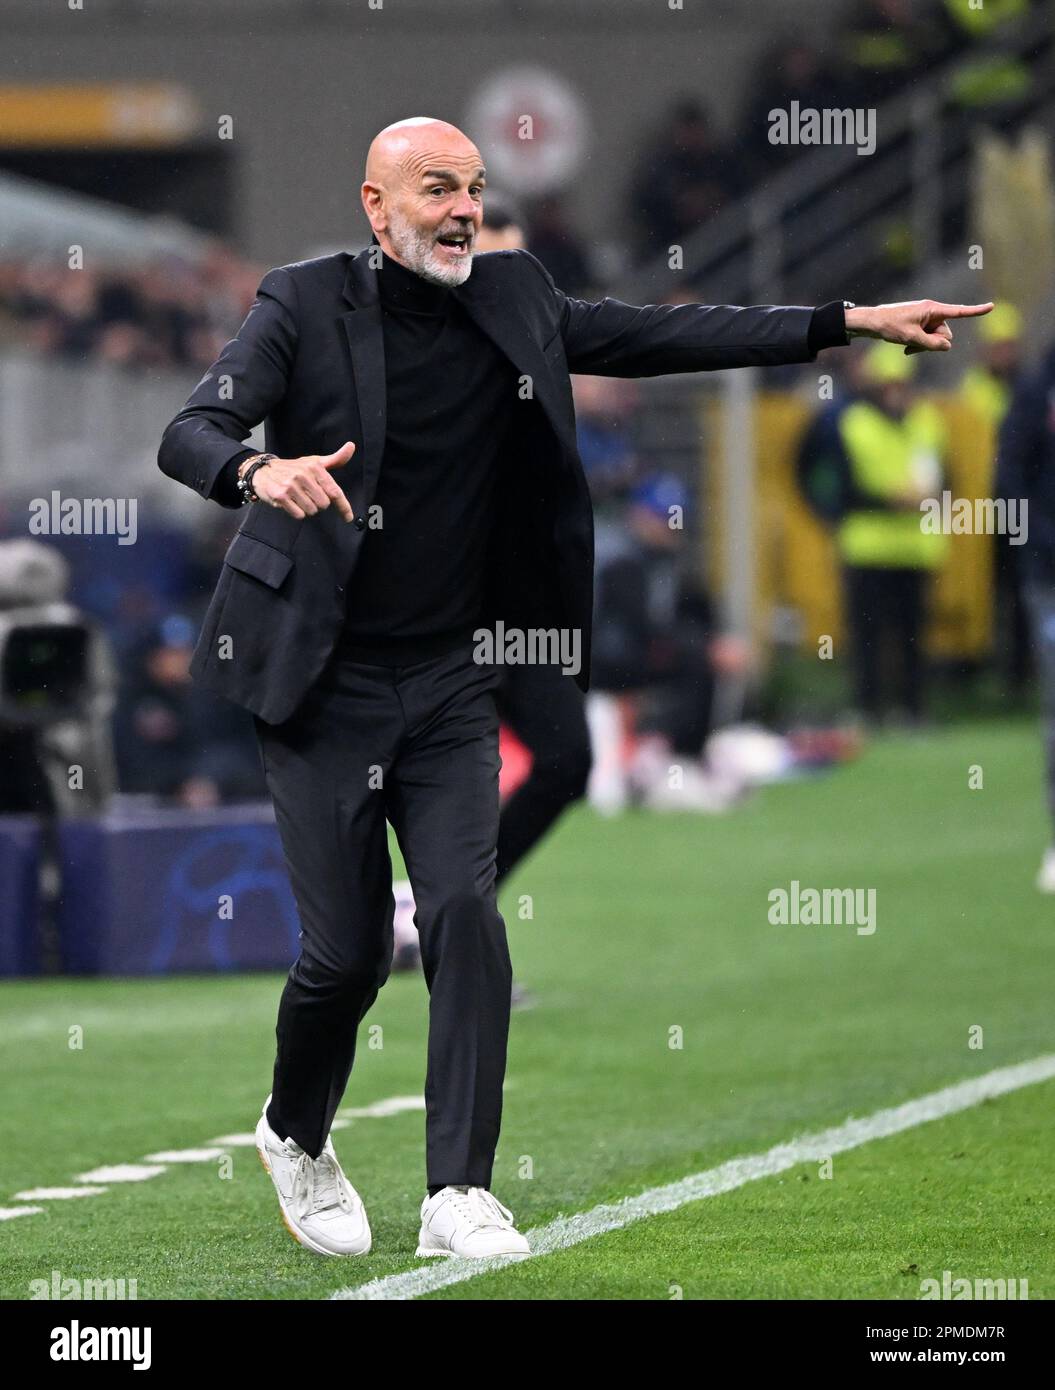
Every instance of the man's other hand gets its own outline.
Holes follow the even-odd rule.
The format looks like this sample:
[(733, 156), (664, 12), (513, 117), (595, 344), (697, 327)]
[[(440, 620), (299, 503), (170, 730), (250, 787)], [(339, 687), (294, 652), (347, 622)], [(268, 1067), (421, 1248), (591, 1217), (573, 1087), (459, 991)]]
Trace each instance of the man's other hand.
[(353, 522), (353, 512), (347, 497), (328, 470), (343, 467), (355, 452), (356, 445), (349, 441), (332, 454), (323, 456), (313, 455), (290, 459), (274, 458), (255, 472), (252, 484), (259, 500), (281, 508), (297, 519), (302, 519), (334, 505), (345, 522)]
[(845, 311), (846, 328), (850, 336), (863, 336), (905, 345), (905, 355), (928, 351), (946, 352), (952, 348), (952, 332), (946, 320), (987, 315), (994, 307), (992, 302), (975, 305), (958, 305), (929, 300), (920, 300), (869, 307), (856, 307)]

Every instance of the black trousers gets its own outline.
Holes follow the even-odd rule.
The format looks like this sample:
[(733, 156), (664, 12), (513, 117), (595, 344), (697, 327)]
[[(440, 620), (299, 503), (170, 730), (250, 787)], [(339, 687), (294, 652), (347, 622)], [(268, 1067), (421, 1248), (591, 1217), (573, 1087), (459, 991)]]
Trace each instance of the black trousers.
[(875, 718), (896, 704), (913, 716), (922, 715), (924, 702), (925, 664), (922, 641), (929, 573), (920, 569), (849, 567), (845, 570), (847, 610), (854, 660), (856, 697), (859, 710)]
[(533, 755), (530, 774), (501, 808), (497, 850), (497, 876), (499, 884), (567, 808), (585, 794), (591, 765), (591, 750), (584, 698), (571, 675), (564, 675), (556, 665), (522, 665), (506, 667), (495, 693), (500, 716)]
[(465, 1184), (489, 1187), (500, 1126), (512, 976), (504, 923), (497, 909), (495, 859), (499, 812), (496, 667), (474, 663), (471, 646), (400, 669), (335, 660), (292, 718), (278, 727), (255, 722), (301, 924), (301, 951), (288, 976), (280, 1003), (270, 1123), (282, 1137), (290, 1136), (314, 1157), (321, 1152), (353, 1066), (357, 1030), (391, 969), (393, 904), (386, 818), (395, 831), (414, 891), (424, 973), (430, 999), (426, 1103), (427, 1185)]

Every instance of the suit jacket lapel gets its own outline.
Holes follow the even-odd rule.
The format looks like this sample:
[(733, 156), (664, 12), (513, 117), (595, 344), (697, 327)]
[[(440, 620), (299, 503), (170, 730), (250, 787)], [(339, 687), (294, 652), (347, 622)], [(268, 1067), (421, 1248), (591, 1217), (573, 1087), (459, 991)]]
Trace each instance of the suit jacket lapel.
[[(349, 262), (343, 297), (353, 308), (341, 316), (350, 346), (355, 391), (362, 434), (363, 507), (371, 505), (380, 473), (386, 430), (385, 367), (377, 273), (369, 263), (370, 245)], [(475, 324), (490, 338), (514, 366), (519, 374), (530, 379), (534, 396), (539, 401), (558, 437), (564, 437), (567, 424), (553, 391), (550, 369), (517, 306), (503, 302), (496, 286), (471, 274), (467, 282), (452, 292)]]
[(453, 292), (458, 301), (476, 324), (497, 346), (513, 364), (519, 374), (530, 379), (533, 394), (545, 411), (558, 437), (565, 437), (566, 424), (552, 390), (551, 371), (540, 346), (535, 343), (526, 320), (515, 305), (503, 301), (496, 286), (477, 279), (474, 272), (465, 283)]
[(354, 307), (341, 318), (349, 341), (353, 377), (351, 388), (355, 395), (362, 434), (363, 507), (369, 506), (375, 493), (380, 470), (386, 432), (386, 399), (384, 350), (376, 270), (370, 267), (369, 256), (372, 246), (368, 246), (349, 263), (344, 289), (344, 299)]

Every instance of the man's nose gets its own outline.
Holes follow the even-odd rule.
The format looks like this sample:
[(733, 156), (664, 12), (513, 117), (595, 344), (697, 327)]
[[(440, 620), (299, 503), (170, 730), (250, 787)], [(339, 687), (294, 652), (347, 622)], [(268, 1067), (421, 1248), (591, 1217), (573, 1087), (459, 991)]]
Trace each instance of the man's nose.
[(466, 190), (456, 201), (450, 212), (452, 217), (471, 220), (476, 216), (477, 206)]

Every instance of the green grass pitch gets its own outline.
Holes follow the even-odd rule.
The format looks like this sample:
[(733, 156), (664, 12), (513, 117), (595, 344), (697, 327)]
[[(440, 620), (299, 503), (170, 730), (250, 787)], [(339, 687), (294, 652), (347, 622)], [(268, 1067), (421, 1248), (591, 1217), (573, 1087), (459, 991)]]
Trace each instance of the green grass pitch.
[[(516, 875), (502, 895), (517, 977), (533, 992), (535, 1007), (514, 1013), (504, 1120), (493, 1188), (526, 1229), (941, 1088), (1051, 1051), (1055, 901), (1037, 895), (1032, 882), (1046, 838), (1039, 737), (1031, 722), (1004, 722), (876, 742), (859, 763), (827, 776), (764, 790), (728, 818), (629, 814), (609, 822), (579, 808)], [(1030, 1299), (1055, 1295), (1049, 1135), (1055, 1083), (1049, 1081), (835, 1157), (830, 1180), (811, 1164), (432, 1294), (435, 1298), (918, 1298), (924, 1277), (1028, 1278)], [(70, 1185), (75, 1173), (252, 1129), (268, 1089), (280, 975), (117, 981), (10, 982), (0, 986), (0, 1057), (6, 1077), (1, 1207), (26, 1187)], [(0, 1296), (27, 1299), (33, 1278), (136, 1278), (139, 1298), (325, 1298), (335, 1290), (412, 1268), (423, 1186), (423, 1113), (416, 1111), (356, 1121), (334, 1134), (336, 1149), (368, 1207), (375, 1247), (364, 1259), (323, 1259), (297, 1247), (280, 1222), (271, 1186), (251, 1148), (233, 1148), (230, 1178), (213, 1162), (179, 1165), (146, 1182), (114, 1185), (102, 1196), (44, 1203), (45, 1213), (0, 1222)], [(380, 1049), (363, 1038), (345, 1106), (422, 1093), (426, 996), (420, 976), (391, 979), (366, 1022), (383, 1028)], [(878, 930), (864, 937), (847, 926), (770, 925), (767, 894), (795, 879), (805, 886), (875, 888)], [(83, 1049), (67, 1047), (72, 1026), (84, 1028)], [(968, 787), (973, 765), (982, 767), (983, 788)], [(521, 895), (530, 895), (533, 917), (520, 919)]]

